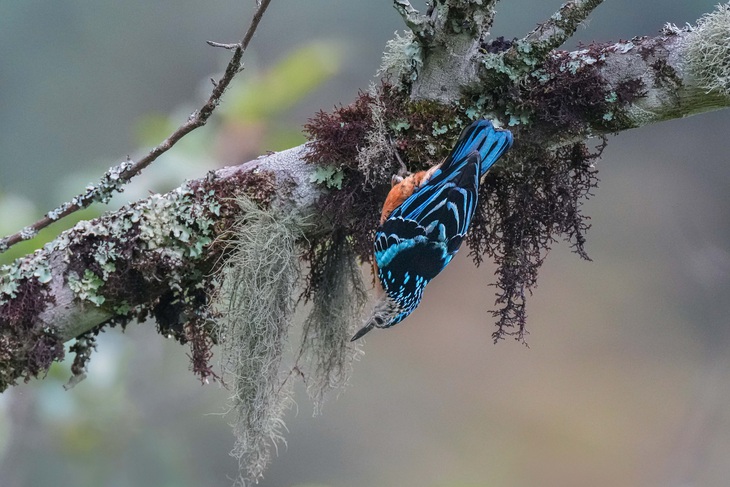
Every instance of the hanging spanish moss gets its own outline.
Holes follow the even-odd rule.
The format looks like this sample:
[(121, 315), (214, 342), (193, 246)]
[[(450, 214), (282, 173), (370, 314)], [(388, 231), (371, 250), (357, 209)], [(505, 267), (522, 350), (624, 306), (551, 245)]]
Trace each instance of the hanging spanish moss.
[(272, 453), (284, 439), (282, 435), (284, 429), (283, 414), (293, 403), (289, 386), (281, 372), (281, 364), (295, 303), (294, 299), (299, 273), (299, 252), (297, 241), (301, 239), (304, 222), (300, 216), (280, 214), (274, 211), (261, 209), (252, 201), (242, 197), (238, 202), (241, 208), (241, 216), (234, 226), (230, 254), (226, 267), (221, 271), (221, 288), (216, 300), (221, 316), (219, 320), (219, 342), (221, 346), (221, 363), (224, 379), (231, 391), (229, 417), (237, 440), (231, 454), (238, 459), (241, 475), (237, 484), (245, 485), (258, 480), (271, 459)]
[(318, 250), (322, 252), (321, 271), (316, 277), (319, 281), (312, 284), (316, 291), (312, 298), (313, 307), (304, 325), (300, 356), (306, 360), (308, 373), (304, 377), (308, 393), (314, 402), (315, 414), (320, 413), (327, 392), (343, 387), (347, 382), (351, 374), (354, 361), (363, 353), (358, 343), (349, 341), (360, 324), (360, 316), (367, 299), (367, 294), (351, 243), (344, 233), (340, 232), (325, 244), (326, 248)]

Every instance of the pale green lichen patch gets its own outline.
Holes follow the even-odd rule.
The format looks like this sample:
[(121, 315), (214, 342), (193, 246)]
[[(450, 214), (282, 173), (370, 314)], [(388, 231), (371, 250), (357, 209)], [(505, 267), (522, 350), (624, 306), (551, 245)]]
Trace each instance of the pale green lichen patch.
[(20, 259), (9, 265), (0, 266), (0, 305), (6, 301), (15, 297), (19, 286), (22, 281), (27, 279), (34, 278), (38, 280), (41, 284), (46, 284), (52, 280), (52, 273), (43, 251), (36, 251), (30, 258)]
[(528, 64), (523, 65), (505, 62), (504, 53), (487, 53), (482, 56), (481, 62), (482, 66), (486, 72), (499, 75), (505, 75), (511, 82), (515, 82), (523, 76), (525, 72), (525, 68)]
[[(112, 216), (106, 216), (95, 222), (82, 222), (72, 229), (68, 236), (67, 257), (71, 271), (67, 277), (69, 286), (79, 299), (85, 300), (99, 306), (111, 298), (115, 310), (119, 310), (118, 301), (130, 302), (141, 301), (133, 296), (158, 285), (154, 282), (164, 282), (167, 288), (181, 290), (188, 276), (181, 270), (204, 256), (204, 248), (214, 240), (214, 224), (220, 216), (221, 205), (212, 189), (185, 185), (166, 195), (153, 195)], [(159, 275), (164, 270), (165, 275)]]
[(78, 278), (72, 274), (68, 278), (68, 283), (69, 287), (76, 295), (80, 299), (89, 301), (98, 306), (104, 303), (105, 297), (98, 292), (104, 284), (104, 281), (90, 270), (86, 269), (82, 277)]
[(202, 194), (195, 194), (187, 185), (166, 196), (153, 195), (142, 204), (131, 207), (128, 213), (131, 222), (136, 223), (139, 230), (139, 237), (145, 244), (147, 249), (165, 248), (179, 251), (181, 256), (196, 258), (202, 254), (202, 248), (212, 241), (212, 227), (220, 213), (220, 203), (216, 201), (212, 190)]

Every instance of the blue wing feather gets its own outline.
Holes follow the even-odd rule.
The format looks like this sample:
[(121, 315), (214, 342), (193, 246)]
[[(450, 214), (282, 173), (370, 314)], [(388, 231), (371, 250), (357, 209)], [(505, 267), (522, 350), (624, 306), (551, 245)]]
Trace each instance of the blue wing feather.
[(419, 304), (425, 285), (445, 268), (458, 250), (467, 231), (477, 205), (480, 178), (512, 144), (512, 137), (509, 131), (495, 130), (491, 122), (480, 119), (467, 127), (461, 135), (451, 153), (440, 167), (425, 184), (403, 202), (376, 231), (375, 244), (375, 258), (378, 268), (379, 278), (388, 296), (398, 305), (399, 311), (390, 322), (377, 325), (383, 327), (392, 326), (408, 316)]

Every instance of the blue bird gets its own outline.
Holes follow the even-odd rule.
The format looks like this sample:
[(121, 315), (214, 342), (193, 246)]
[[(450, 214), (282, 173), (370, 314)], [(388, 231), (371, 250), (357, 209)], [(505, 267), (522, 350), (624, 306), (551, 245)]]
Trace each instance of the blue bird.
[(477, 206), (480, 180), (505, 151), (511, 147), (513, 141), (511, 133), (506, 130), (495, 129), (490, 121), (481, 119), (476, 121), (464, 130), (451, 153), (441, 164), (399, 180), (394, 179), (394, 184), (384, 204), (380, 227), (376, 231), (374, 248), (375, 268), (383, 292), (366, 324), (351, 339), (356, 340), (374, 328), (388, 328), (402, 321), (420, 304), (425, 286), (446, 267), (458, 250), (465, 236)]

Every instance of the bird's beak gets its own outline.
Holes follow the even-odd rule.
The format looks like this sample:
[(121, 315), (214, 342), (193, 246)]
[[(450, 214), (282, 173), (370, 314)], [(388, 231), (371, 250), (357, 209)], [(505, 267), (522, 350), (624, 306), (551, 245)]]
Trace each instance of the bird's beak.
[(363, 327), (351, 338), (351, 342), (356, 340), (360, 338), (366, 334), (373, 329), (375, 325), (375, 321), (372, 321)]

